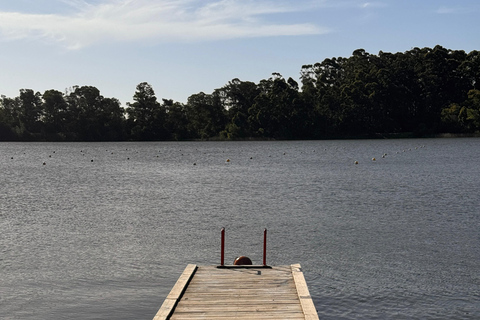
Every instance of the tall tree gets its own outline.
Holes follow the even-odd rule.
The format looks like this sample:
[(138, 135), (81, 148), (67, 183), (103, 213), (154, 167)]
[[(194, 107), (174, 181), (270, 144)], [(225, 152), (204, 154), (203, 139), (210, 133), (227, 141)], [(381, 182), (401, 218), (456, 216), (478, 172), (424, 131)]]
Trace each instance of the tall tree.
[(224, 96), (224, 104), (227, 111), (227, 115), (229, 122), (227, 125), (226, 130), (227, 138), (232, 139), (248, 137), (252, 135), (251, 125), (248, 119), (248, 111), (252, 106), (259, 92), (256, 83), (242, 81), (236, 78), (229, 82), (226, 86), (216, 90), (217, 94)]
[(164, 99), (163, 102), (166, 112), (166, 122), (165, 127), (170, 136), (168, 138), (175, 140), (183, 140), (189, 138), (188, 126), (188, 122), (185, 105), (178, 102), (171, 100)]
[(221, 131), (225, 128), (226, 121), (224, 105), (221, 102), (220, 96), (218, 92), (211, 95), (200, 92), (200, 93), (189, 96), (186, 108), (186, 112), (189, 130), (193, 138), (202, 139), (208, 139), (219, 135)]
[(19, 133), (20, 129), (19, 112), (20, 114), (18, 99), (13, 99), (2, 95), (0, 98), (0, 141), (8, 141), (17, 140), (21, 137)]
[(68, 125), (71, 136), (69, 139), (88, 141), (98, 141), (102, 140), (102, 125), (98, 117), (101, 111), (103, 96), (100, 95), (100, 91), (95, 87), (91, 86), (84, 86), (80, 87), (74, 87), (72, 92), (68, 95), (66, 99), (71, 117)]
[(25, 130), (24, 134), (30, 137), (33, 134), (39, 134), (41, 130), (41, 122), (40, 122), (42, 115), (42, 105), (41, 94), (38, 92), (35, 93), (32, 89), (21, 89), (19, 97), (20, 109), (19, 121), (23, 124)]
[(133, 97), (134, 103), (127, 103), (128, 107), (127, 109), (129, 129), (132, 139), (137, 140), (153, 140), (164, 139), (168, 136), (165, 129), (166, 109), (158, 101), (152, 86), (146, 82), (143, 82), (136, 86), (136, 91)]
[(43, 95), (43, 102), (44, 116), (43, 120), (46, 134), (47, 134), (47, 139), (54, 140), (65, 139), (65, 133), (68, 114), (68, 105), (62, 92), (55, 90), (46, 90)]

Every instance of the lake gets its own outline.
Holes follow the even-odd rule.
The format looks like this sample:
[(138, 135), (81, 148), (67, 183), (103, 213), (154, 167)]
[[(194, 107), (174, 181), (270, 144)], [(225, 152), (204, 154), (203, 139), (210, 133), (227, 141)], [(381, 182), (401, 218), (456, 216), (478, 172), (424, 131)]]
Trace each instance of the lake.
[(152, 319), (187, 264), (213, 265), (220, 263), (220, 229), (226, 227), (226, 262), (231, 263), (238, 255), (246, 255), (259, 265), (262, 261), (264, 227), (268, 229), (267, 263), (273, 265), (300, 263), (321, 319), (480, 319), (480, 138), (457, 138), (452, 139), (224, 142), (36, 143), (0, 143), (0, 312), (3, 319)]

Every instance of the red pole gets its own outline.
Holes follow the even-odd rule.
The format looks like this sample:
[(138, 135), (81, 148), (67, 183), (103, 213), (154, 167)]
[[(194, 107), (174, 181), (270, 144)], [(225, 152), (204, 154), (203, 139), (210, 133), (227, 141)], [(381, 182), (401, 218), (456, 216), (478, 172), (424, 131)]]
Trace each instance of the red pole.
[(263, 265), (266, 266), (266, 256), (267, 240), (267, 230), (265, 227), (264, 232), (264, 240), (263, 257)]
[(221, 266), (225, 265), (224, 264), (224, 254), (225, 238), (225, 228), (222, 228), (221, 231)]

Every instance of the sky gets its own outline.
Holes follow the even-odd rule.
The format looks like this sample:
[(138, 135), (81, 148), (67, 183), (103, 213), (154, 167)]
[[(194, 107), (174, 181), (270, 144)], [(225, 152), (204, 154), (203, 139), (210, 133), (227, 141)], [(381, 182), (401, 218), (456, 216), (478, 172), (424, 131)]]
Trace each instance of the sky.
[(104, 97), (119, 99), (123, 106), (130, 102), (139, 83), (148, 82), (154, 89), (158, 99), (171, 99), (185, 104), (189, 96), (201, 92), (209, 94), (236, 78), (257, 83), (277, 72), (287, 79), (291, 77), (298, 82), (302, 65), (315, 63), (331, 57), (350, 57), (355, 49), (364, 49), (371, 54), (382, 52), (404, 52), (416, 47), (422, 48), (440, 45), (448, 49), (467, 51), (480, 50), (480, 0), (382, 0), (369, 2), (362, 0), (124, 0), (0, 0), (0, 96), (17, 97), (20, 89), (32, 89), (41, 93), (52, 88), (64, 92), (75, 86), (96, 86)]

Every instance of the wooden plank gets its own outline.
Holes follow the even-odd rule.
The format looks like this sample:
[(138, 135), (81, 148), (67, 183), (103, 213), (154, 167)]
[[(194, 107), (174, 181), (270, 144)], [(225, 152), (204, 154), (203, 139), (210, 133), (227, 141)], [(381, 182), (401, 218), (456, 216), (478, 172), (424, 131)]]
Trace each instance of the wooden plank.
[(280, 313), (253, 312), (226, 311), (215, 313), (209, 312), (187, 313), (179, 313), (175, 312), (169, 319), (173, 320), (184, 319), (182, 318), (191, 319), (210, 319), (215, 318), (232, 319), (236, 319), (243, 318), (251, 320), (258, 319), (262, 319), (269, 318), (278, 320), (285, 319), (300, 319), (305, 320), (304, 316), (301, 312), (289, 313), (284, 312)]
[(306, 319), (311, 320), (315, 320), (319, 319), (318, 314), (315, 307), (312, 299), (310, 295), (309, 290), (304, 277), (300, 264), (291, 265), (292, 273), (297, 290), (298, 296)]
[(172, 314), (175, 307), (183, 294), (196, 271), (197, 270), (197, 266), (193, 264), (189, 264), (181, 275), (158, 311), (153, 320), (165, 320), (170, 318), (168, 317)]

